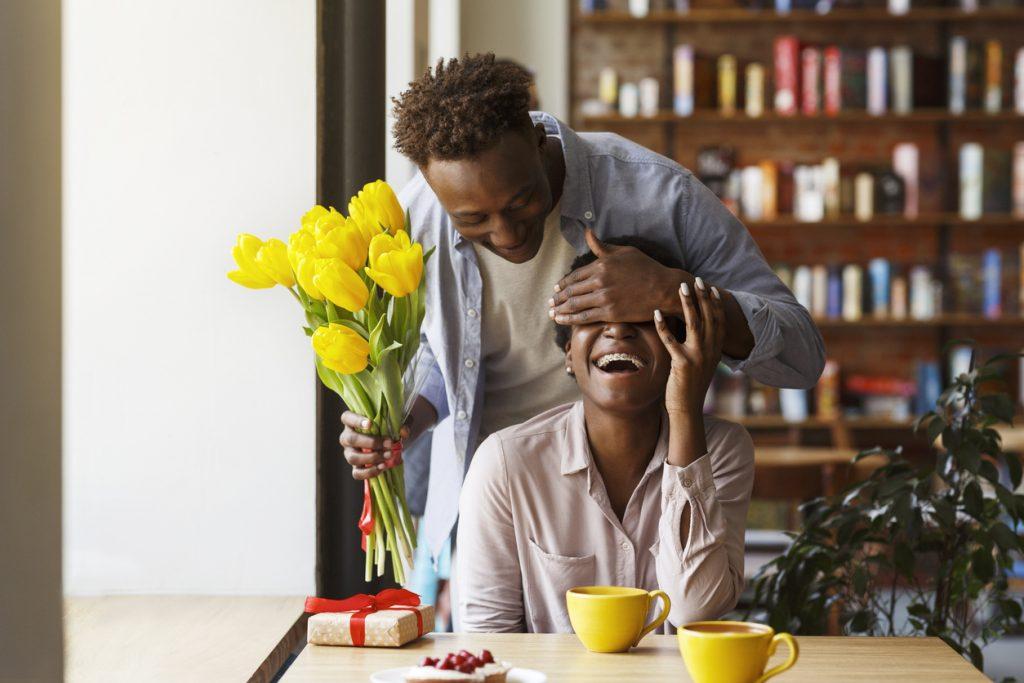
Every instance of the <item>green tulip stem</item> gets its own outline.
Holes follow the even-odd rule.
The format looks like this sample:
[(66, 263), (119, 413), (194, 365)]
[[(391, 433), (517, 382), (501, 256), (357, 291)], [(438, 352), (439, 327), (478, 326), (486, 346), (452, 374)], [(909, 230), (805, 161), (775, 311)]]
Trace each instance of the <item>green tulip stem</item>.
[(397, 536), (402, 554), (411, 566), (412, 562), (412, 550), (414, 546), (402, 515), (398, 511), (406, 512), (406, 507), (401, 497), (401, 490), (398, 486), (396, 476), (392, 469), (384, 472), (385, 483), (390, 494), (389, 499), (389, 512), (398, 531)]
[(415, 529), (412, 517), (408, 509), (405, 493), (404, 464), (400, 464), (396, 469), (395, 474), (398, 486), (397, 487), (400, 494), (400, 509), (402, 513), (402, 518), (413, 549), (417, 547)]
[(376, 544), (375, 559), (377, 566), (377, 576), (383, 576), (386, 566), (387, 554), (383, 538), (384, 534), (380, 531), (376, 531)]
[(368, 536), (366, 540), (365, 558), (364, 581), (369, 582), (372, 577), (374, 562), (374, 552), (376, 539), (375, 536), (376, 530), (374, 529)]
[(410, 555), (415, 546), (415, 535), (412, 529), (411, 517), (409, 513), (404, 494), (404, 477), (401, 472), (403, 465), (400, 464), (394, 468), (388, 470), (384, 473), (389, 478), (389, 483), (395, 497), (394, 504), (406, 547)]
[(386, 533), (386, 538), (391, 546), (389, 549), (393, 557), (397, 550), (398, 545), (396, 536), (397, 530), (392, 523), (392, 521), (388, 506), (388, 496), (384, 489), (386, 482), (380, 482), (381, 477), (374, 477), (370, 479), (371, 485), (371, 489), (376, 497), (380, 514), (379, 519), (383, 521)]

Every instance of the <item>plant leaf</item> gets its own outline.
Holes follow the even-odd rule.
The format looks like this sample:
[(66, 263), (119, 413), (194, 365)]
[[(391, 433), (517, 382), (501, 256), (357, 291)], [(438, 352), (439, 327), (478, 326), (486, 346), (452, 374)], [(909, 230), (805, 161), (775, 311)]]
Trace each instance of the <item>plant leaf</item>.
[(988, 531), (994, 541), (1005, 551), (1019, 550), (1022, 546), (1022, 542), (1019, 536), (1013, 531), (1002, 521), (997, 521), (989, 527)]
[(978, 520), (983, 516), (984, 506), (983, 495), (980, 487), (976, 481), (970, 481), (964, 489), (963, 500), (965, 512)]
[(983, 583), (988, 583), (993, 577), (995, 569), (994, 561), (990, 550), (986, 548), (980, 548), (971, 554), (971, 568), (974, 575)]
[(904, 542), (898, 542), (894, 549), (894, 563), (897, 571), (909, 580), (913, 579), (915, 559), (913, 552), (908, 544)]

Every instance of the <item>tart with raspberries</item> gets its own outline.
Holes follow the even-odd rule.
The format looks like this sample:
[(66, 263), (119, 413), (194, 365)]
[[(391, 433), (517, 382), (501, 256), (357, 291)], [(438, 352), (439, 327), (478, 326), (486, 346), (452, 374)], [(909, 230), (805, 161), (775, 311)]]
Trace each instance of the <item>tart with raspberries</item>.
[(496, 662), (492, 654), (485, 648), (478, 657), (464, 649), (456, 653), (449, 653), (443, 657), (424, 657), (419, 666), (413, 668), (405, 674), (405, 683), (438, 683), (443, 682), (488, 683), (505, 683), (510, 666), (503, 662)]

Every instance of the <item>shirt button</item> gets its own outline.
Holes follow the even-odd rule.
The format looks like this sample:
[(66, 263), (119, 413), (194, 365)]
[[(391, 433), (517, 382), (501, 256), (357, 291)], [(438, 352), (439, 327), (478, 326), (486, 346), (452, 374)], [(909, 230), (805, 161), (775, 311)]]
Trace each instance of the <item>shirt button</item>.
[(628, 551), (630, 549), (630, 545), (629, 543), (624, 541), (620, 545), (620, 547), (624, 550)]
[(466, 411), (462, 410), (458, 410), (456, 414), (456, 418), (459, 420), (464, 420), (468, 417)]
[(464, 363), (466, 368), (473, 368), (475, 364), (474, 360), (470, 358), (467, 358)]
[(477, 317), (477, 310), (473, 308), (469, 308), (467, 312), (468, 317), (473, 318)]
[(589, 211), (586, 211), (584, 215), (585, 218), (589, 220), (594, 218), (593, 217), (593, 212)]
[(683, 484), (686, 487), (691, 487), (693, 483), (691, 479), (688, 478), (684, 479)]

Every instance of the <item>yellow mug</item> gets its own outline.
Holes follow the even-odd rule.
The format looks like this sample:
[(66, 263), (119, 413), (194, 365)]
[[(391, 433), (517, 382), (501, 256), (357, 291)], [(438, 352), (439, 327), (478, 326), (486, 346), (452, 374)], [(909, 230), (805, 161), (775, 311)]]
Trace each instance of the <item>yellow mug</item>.
[[(636, 588), (609, 586), (591, 586), (569, 589), (566, 595), (568, 614), (575, 633), (587, 649), (593, 652), (624, 652), (637, 645), (641, 639), (664, 622), (669, 614), (671, 603), (667, 594), (661, 590), (647, 591)], [(659, 597), (664, 601), (662, 611), (651, 623), (644, 625), (652, 602)]]
[[(787, 633), (776, 634), (771, 627), (759, 623), (724, 621), (706, 621), (687, 624), (677, 631), (679, 647), (687, 669), (695, 683), (760, 683), (791, 668), (798, 659), (799, 649), (793, 637)], [(789, 655), (785, 662), (765, 672), (765, 666), (781, 641), (788, 646)]]

